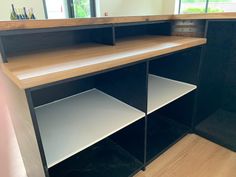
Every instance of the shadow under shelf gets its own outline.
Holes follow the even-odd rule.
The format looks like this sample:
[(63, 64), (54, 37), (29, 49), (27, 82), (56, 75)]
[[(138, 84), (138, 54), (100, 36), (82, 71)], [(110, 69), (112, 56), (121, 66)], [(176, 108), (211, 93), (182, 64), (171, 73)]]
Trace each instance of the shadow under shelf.
[(190, 129), (188, 127), (160, 114), (157, 112), (153, 112), (155, 113), (150, 114), (148, 118), (148, 122), (147, 143), (147, 162), (149, 163), (159, 156), (170, 147), (173, 145), (189, 133)]
[(132, 176), (136, 173), (143, 168), (144, 165), (137, 159), (124, 149), (110, 139), (107, 138), (79, 153), (57, 165), (49, 169), (50, 177), (76, 177), (80, 176), (87, 177), (115, 177), (128, 176)]
[(226, 147), (236, 152), (236, 112), (232, 112), (224, 109), (218, 109), (217, 111), (212, 114), (206, 119), (202, 121), (199, 125), (197, 125), (195, 129), (196, 133), (215, 142), (216, 143)]

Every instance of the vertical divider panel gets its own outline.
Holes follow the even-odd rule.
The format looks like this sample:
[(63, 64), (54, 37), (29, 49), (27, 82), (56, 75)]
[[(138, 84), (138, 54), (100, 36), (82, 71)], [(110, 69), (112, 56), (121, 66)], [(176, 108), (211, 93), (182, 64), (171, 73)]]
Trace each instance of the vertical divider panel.
[(113, 25), (109, 27), (96, 29), (96, 32), (94, 32), (91, 34), (92, 38), (93, 41), (99, 43), (110, 45), (115, 45), (115, 34), (114, 25)]
[(147, 155), (148, 146), (147, 148), (148, 139), (148, 98), (149, 90), (148, 92), (149, 88), (149, 71), (150, 63), (151, 62), (147, 61), (146, 77), (146, 102), (147, 106), (145, 114), (145, 127), (144, 142), (144, 166), (143, 170), (145, 171), (148, 164)]
[(4, 37), (0, 37), (0, 60), (1, 58), (2, 62), (7, 63), (8, 62), (7, 59), (6, 53), (4, 45)]
[(45, 153), (43, 146), (41, 137), (39, 129), (38, 120), (37, 122), (36, 114), (34, 109), (32, 97), (30, 89), (26, 89), (28, 90), (25, 90), (27, 100), (29, 108), (29, 109), (31, 116), (33, 125), (36, 138), (38, 145), (40, 156), (41, 156), (42, 164), (44, 168), (45, 175), (46, 177), (50, 177), (49, 174), (48, 168), (46, 160), (46, 157), (44, 151)]
[[(161, 154), (180, 139), (184, 136), (191, 131), (192, 126), (194, 109), (194, 105), (196, 97), (196, 91), (191, 90), (190, 92), (186, 92), (185, 94), (180, 96), (163, 106), (159, 108), (155, 111), (148, 114), (147, 133), (147, 163), (149, 163)], [(171, 82), (179, 81), (188, 84), (192, 84), (196, 85), (198, 82), (200, 57), (201, 55), (202, 47), (200, 46), (174, 53), (166, 56), (155, 58), (149, 61), (149, 73), (157, 76), (164, 77)], [(158, 93), (158, 91), (164, 95), (160, 100), (165, 100), (164, 97), (167, 97), (175, 92), (175, 89), (171, 90), (170, 88), (174, 85), (166, 85), (161, 82), (158, 82), (159, 86), (152, 87), (152, 91)], [(165, 88), (162, 87), (166, 87), (166, 93), (162, 92)], [(159, 98), (155, 98), (157, 103)], [(168, 79), (172, 79), (174, 81), (171, 81)], [(164, 85), (160, 86), (160, 84), (164, 84)], [(149, 95), (151, 99), (152, 95)]]
[[(108, 73), (103, 74), (98, 80), (96, 87), (106, 93), (136, 108), (141, 110), (146, 113), (147, 111), (147, 79), (148, 65), (146, 61), (141, 63), (130, 66)], [(129, 152), (139, 160), (143, 163), (143, 169), (145, 167), (146, 159), (146, 115), (144, 118), (123, 129), (116, 133), (111, 136), (112, 140), (117, 143)]]

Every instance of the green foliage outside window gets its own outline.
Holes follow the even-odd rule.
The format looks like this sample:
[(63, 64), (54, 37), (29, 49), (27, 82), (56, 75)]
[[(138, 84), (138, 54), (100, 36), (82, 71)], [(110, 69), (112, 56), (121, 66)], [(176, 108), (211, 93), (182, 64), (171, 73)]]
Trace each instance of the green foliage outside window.
[[(205, 8), (196, 8), (198, 7), (194, 8), (195, 7), (191, 8), (192, 7), (185, 9), (184, 8), (183, 13), (189, 14), (190, 13), (205, 13)], [(208, 13), (215, 13), (224, 12), (224, 10), (220, 9), (218, 9), (208, 8)]]
[(91, 16), (90, 11), (90, 0), (73, 0), (74, 8), (74, 12), (75, 18), (84, 18), (89, 17)]
[[(206, 12), (205, 5), (202, 7), (189, 7), (185, 9), (182, 10), (182, 13), (187, 13), (185, 14), (194, 13), (204, 13)], [(200, 4), (204, 3), (203, 4), (207, 3), (207, 0), (181, 0), (181, 3), (187, 3), (192, 4), (190, 3), (196, 4)], [(235, 0), (209, 0), (209, 3), (226, 3), (235, 2)], [(222, 9), (216, 8), (212, 8), (208, 7), (207, 12), (209, 13), (213, 13), (224, 12), (224, 10)]]
[[(206, 0), (181, 0), (182, 3), (193, 3), (206, 2)], [(233, 2), (233, 0), (209, 0), (209, 2)]]

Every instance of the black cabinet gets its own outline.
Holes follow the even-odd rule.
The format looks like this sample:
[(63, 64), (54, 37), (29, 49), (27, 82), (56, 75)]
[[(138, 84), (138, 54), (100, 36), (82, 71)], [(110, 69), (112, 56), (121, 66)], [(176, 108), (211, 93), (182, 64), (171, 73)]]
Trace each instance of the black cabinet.
[(195, 129), (198, 134), (203, 136), (236, 152), (236, 89), (236, 56), (235, 58), (236, 21), (232, 20), (224, 21), (225, 20), (212, 21), (208, 21), (207, 35), (208, 43), (206, 46), (205, 54), (202, 62), (200, 80), (200, 86), (197, 104), (196, 124), (197, 124)]

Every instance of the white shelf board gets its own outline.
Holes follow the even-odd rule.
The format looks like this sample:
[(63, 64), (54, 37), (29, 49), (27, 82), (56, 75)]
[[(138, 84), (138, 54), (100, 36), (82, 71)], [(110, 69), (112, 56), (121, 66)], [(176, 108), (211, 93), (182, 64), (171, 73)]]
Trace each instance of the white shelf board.
[(48, 104), (38, 107), (35, 109), (43, 144), (47, 162), (49, 168), (68, 158), (92, 145), (117, 131), (138, 120), (146, 116), (144, 113), (96, 89), (94, 89)]
[(148, 87), (148, 114), (149, 114), (161, 108), (177, 99), (194, 90), (197, 88), (195, 85), (190, 84), (173, 80), (158, 76), (152, 75), (150, 73), (148, 81), (149, 82)]

